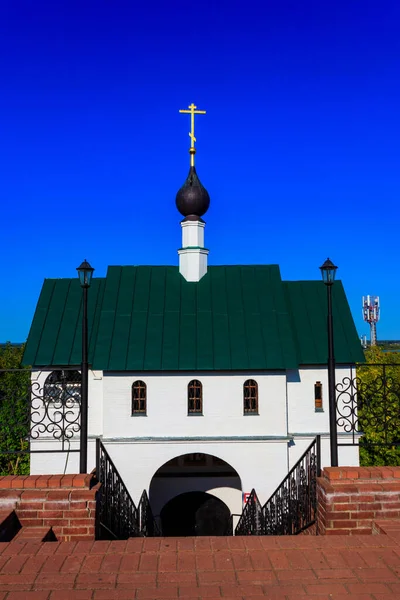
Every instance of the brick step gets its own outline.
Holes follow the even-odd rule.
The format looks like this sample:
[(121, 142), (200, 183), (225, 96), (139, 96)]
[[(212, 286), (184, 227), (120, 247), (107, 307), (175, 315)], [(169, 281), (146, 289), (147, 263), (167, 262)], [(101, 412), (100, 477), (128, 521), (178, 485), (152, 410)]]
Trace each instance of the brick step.
[(37, 543), (46, 542), (54, 542), (58, 541), (56, 536), (53, 531), (52, 527), (46, 526), (41, 527), (27, 526), (23, 526), (16, 535), (13, 539), (13, 541), (22, 542), (33, 542)]
[(14, 510), (4, 510), (0, 512), (0, 542), (7, 542), (12, 540), (16, 535), (21, 528), (21, 525), (17, 516)]
[(0, 477), (0, 510), (15, 510), (20, 524), (24, 527), (52, 527), (58, 540), (68, 541), (73, 540), (93, 540), (95, 527), (96, 493), (99, 487), (93, 475), (79, 474), (81, 475), (8, 476)]
[(0, 600), (230, 600), (400, 600), (400, 533), (391, 535), (246, 537), (150, 538), (134, 538), (124, 541), (84, 541), (48, 544), (10, 542), (0, 545)]
[(374, 521), (372, 527), (372, 534), (384, 534), (389, 535), (394, 533), (399, 534), (400, 532), (400, 519), (394, 519), (396, 520), (390, 519), (383, 519), (378, 521)]

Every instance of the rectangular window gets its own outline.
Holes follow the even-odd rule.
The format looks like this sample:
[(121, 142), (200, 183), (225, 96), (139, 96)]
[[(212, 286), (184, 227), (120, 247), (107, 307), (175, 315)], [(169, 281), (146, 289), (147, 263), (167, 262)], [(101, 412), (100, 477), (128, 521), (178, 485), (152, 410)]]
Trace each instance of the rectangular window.
[(315, 408), (316, 411), (321, 411), (323, 410), (322, 399), (322, 383), (319, 381), (317, 381), (314, 386), (314, 390)]

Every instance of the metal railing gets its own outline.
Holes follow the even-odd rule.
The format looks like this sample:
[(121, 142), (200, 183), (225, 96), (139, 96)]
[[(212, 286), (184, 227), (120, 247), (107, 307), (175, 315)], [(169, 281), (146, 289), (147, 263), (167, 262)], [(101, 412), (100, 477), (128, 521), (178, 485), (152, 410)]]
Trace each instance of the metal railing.
[(139, 512), (114, 464), (102, 443), (100, 439), (96, 439), (96, 478), (101, 484), (96, 500), (96, 539), (126, 539), (140, 536)]
[(254, 489), (249, 496), (235, 530), (235, 535), (297, 535), (314, 524), (316, 520), (317, 503), (316, 480), (320, 473), (320, 436), (317, 436), (265, 504), (261, 506)]
[(265, 529), (263, 509), (257, 497), (255, 490), (253, 488), (247, 500), (240, 518), (235, 529), (235, 535), (265, 535)]
[(81, 374), (77, 368), (70, 367), (56, 370), (48, 368), (40, 370), (24, 369), (0, 369), (0, 475), (23, 475), (29, 473), (29, 456), (36, 453), (67, 453), (80, 452), (81, 408)]
[(161, 532), (157, 524), (152, 511), (146, 490), (144, 490), (140, 499), (138, 507), (139, 519), (139, 524), (141, 535), (145, 537), (161, 537)]
[(380, 364), (366, 363), (350, 369), (350, 374), (336, 384), (336, 404), (338, 433), (350, 434), (348, 441), (339, 441), (338, 446), (367, 446), (400, 447), (400, 364)]
[(118, 471), (100, 439), (96, 439), (96, 478), (101, 484), (96, 496), (96, 539), (127, 539), (131, 537), (150, 537), (162, 535), (154, 519), (146, 491), (142, 495), (137, 508)]

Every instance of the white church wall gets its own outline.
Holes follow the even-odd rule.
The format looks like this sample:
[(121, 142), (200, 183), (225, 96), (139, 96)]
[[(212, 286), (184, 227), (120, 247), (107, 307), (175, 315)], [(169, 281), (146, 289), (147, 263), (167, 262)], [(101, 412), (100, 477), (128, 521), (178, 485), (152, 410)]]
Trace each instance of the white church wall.
[(103, 393), (104, 388), (103, 383), (103, 372), (90, 370), (89, 372), (88, 391), (88, 429), (89, 435), (97, 437), (101, 436), (103, 433), (103, 408), (104, 404)]
[[(360, 462), (359, 461), (359, 446), (339, 446), (338, 451), (338, 462), (339, 466), (359, 466)], [(338, 440), (343, 442), (348, 441), (348, 439), (339, 436)], [(330, 462), (329, 464), (324, 464), (324, 466), (330, 466)]]
[[(296, 370), (288, 370), (287, 376), (288, 418), (288, 430), (290, 434), (303, 433), (324, 433), (329, 431), (328, 388), (328, 383), (327, 368), (304, 368)], [(322, 383), (323, 410), (320, 412), (315, 412), (314, 385), (318, 380)]]
[[(288, 371), (287, 381), (288, 393), (288, 429), (289, 433), (309, 433), (313, 432), (324, 433), (329, 432), (329, 408), (328, 385), (328, 373), (326, 367), (303, 367), (297, 371), (295, 370)], [(314, 386), (317, 381), (322, 382), (322, 399), (323, 411), (315, 411)], [(340, 382), (345, 377), (350, 375), (350, 367), (342, 367), (336, 369), (336, 382)]]
[[(163, 374), (104, 373), (104, 438), (174, 437), (179, 436), (189, 437), (232, 436), (286, 436), (287, 429), (286, 418), (286, 377), (284, 373), (274, 373), (253, 375), (237, 373), (222, 374), (216, 373), (206, 374), (205, 373)], [(147, 416), (131, 416), (131, 393), (132, 383), (137, 380), (145, 381), (147, 388)], [(243, 384), (248, 379), (254, 379), (258, 382), (259, 414), (244, 415), (243, 406)], [(194, 379), (200, 380), (203, 387), (203, 415), (188, 415), (187, 391), (189, 382)]]
[[(65, 445), (67, 451), (63, 452), (54, 452), (60, 448), (60, 445), (50, 440), (31, 441), (31, 448), (33, 451), (30, 456), (30, 475), (63, 474), (74, 474), (79, 473), (79, 441), (71, 442), (70, 449), (74, 450), (78, 449), (77, 452), (68, 451), (68, 444)], [(88, 472), (91, 472), (95, 467), (95, 439), (91, 437), (88, 441)], [(37, 449), (41, 452), (36, 453)]]
[[(329, 406), (328, 373), (326, 368), (320, 367), (309, 367), (296, 370), (288, 371), (287, 379), (288, 407), (288, 429), (289, 433), (329, 432)], [(322, 382), (322, 410), (315, 410), (314, 387), (317, 381)], [(343, 379), (351, 376), (351, 371), (350, 367), (341, 367), (336, 369), (336, 384), (340, 383)], [(344, 396), (339, 402), (339, 410), (343, 405)]]
[[(315, 438), (315, 435), (311, 435), (307, 436), (295, 436), (292, 443), (289, 443), (289, 470), (293, 467)], [(338, 451), (338, 462), (339, 466), (359, 466), (359, 451), (358, 446), (339, 446)], [(321, 468), (327, 467), (331, 466), (330, 451), (330, 439), (328, 434), (321, 435)], [(348, 437), (339, 435), (338, 438), (339, 443), (344, 443), (348, 442)]]
[[(158, 469), (170, 460), (187, 453), (203, 453), (218, 457), (228, 463), (238, 474), (241, 480), (242, 492), (249, 493), (254, 487), (261, 502), (265, 502), (281, 481), (288, 468), (287, 442), (197, 442), (193, 443), (161, 442), (125, 442), (107, 441), (105, 446), (135, 502), (139, 501), (140, 496), (144, 489), (149, 490), (152, 479)], [(229, 502), (236, 507), (238, 495), (232, 493)], [(214, 483), (214, 490), (218, 489)]]
[[(304, 367), (296, 371), (288, 371), (287, 383), (288, 395), (288, 433), (293, 435), (294, 441), (289, 446), (289, 458), (290, 468), (295, 464), (317, 434), (321, 434), (321, 467), (330, 466), (329, 413), (328, 374), (326, 367)], [(359, 466), (359, 455), (357, 446), (339, 447), (339, 465), (352, 466)], [(315, 411), (314, 386), (317, 381), (322, 382), (322, 411)], [(350, 367), (336, 367), (336, 383), (340, 382), (346, 377), (350, 377)], [(338, 427), (338, 442), (343, 443), (350, 442), (349, 435), (344, 432), (343, 427)], [(343, 400), (339, 400), (339, 410), (343, 405)]]
[[(88, 472), (95, 467), (95, 437), (102, 437), (107, 449), (112, 448), (121, 457), (116, 459), (117, 468), (126, 471), (130, 480), (138, 478), (133, 490), (138, 493), (147, 488), (154, 473), (165, 462), (176, 456), (192, 452), (213, 453), (204, 448), (211, 446), (217, 450), (214, 454), (232, 464), (238, 458), (231, 448), (238, 450), (241, 463), (243, 453), (250, 453), (244, 472), (243, 492), (250, 492), (253, 486), (265, 500), (305, 450), (317, 433), (322, 434), (322, 466), (330, 466), (328, 387), (326, 368), (303, 368), (297, 372), (291, 370), (287, 375), (281, 372), (252, 375), (246, 373), (210, 374), (190, 373), (180, 374), (106, 373), (89, 371), (89, 433)], [(31, 454), (31, 474), (79, 472), (79, 453)], [(131, 385), (138, 379), (145, 381), (147, 388), (147, 416), (131, 416)], [(203, 386), (203, 412), (201, 416), (187, 414), (187, 384), (193, 379), (199, 379)], [(248, 379), (254, 379), (258, 382), (259, 415), (243, 415), (243, 383)], [(339, 447), (339, 465), (358, 465), (358, 447)], [(323, 412), (315, 412), (314, 383), (321, 380), (323, 387)], [(50, 437), (46, 440), (41, 436), (40, 441), (32, 441), (32, 449), (60, 448)], [(35, 376), (41, 389), (50, 371), (38, 371)], [(336, 375), (337, 382), (349, 374), (349, 369), (339, 368)], [(343, 442), (349, 441), (339, 428), (339, 439)], [(75, 433), (70, 445), (72, 449), (77, 438)], [(227, 457), (221, 455), (225, 448), (229, 449)], [(142, 455), (138, 455), (137, 448), (142, 448)], [(294, 440), (288, 446), (289, 437)]]

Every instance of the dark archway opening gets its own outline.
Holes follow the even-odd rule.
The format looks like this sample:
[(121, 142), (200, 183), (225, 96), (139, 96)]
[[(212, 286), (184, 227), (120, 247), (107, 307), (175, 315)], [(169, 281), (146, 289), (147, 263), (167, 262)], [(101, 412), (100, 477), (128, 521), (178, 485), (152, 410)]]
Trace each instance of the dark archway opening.
[(160, 515), (163, 534), (167, 536), (219, 536), (226, 535), (229, 525), (230, 515), (230, 511), (227, 505), (222, 501), (213, 495), (203, 492), (194, 491), (181, 494), (175, 497), (166, 504), (161, 511)]

